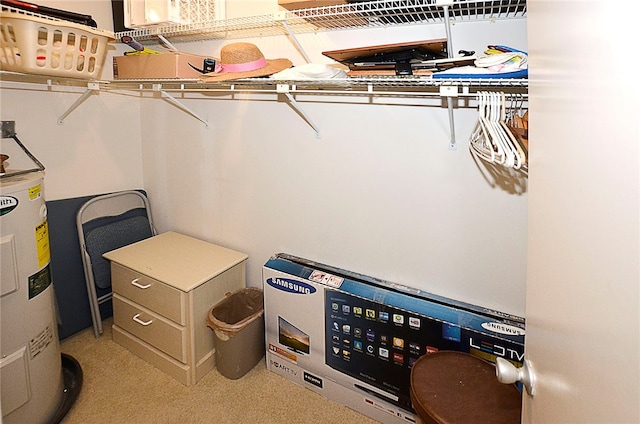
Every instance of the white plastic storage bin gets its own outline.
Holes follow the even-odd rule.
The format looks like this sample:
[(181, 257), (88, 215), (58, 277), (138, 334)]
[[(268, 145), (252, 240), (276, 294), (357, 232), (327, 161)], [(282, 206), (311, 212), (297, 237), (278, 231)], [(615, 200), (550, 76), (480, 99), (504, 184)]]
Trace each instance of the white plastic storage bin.
[(223, 18), (219, 15), (222, 10), (216, 10), (216, 0), (124, 0), (123, 4), (124, 12), (124, 25), (128, 28), (141, 28), (160, 25), (183, 24), (191, 24), (210, 21)]
[(95, 79), (99, 78), (105, 60), (107, 43), (116, 39), (113, 33), (70, 22), (3, 10), (0, 15), (0, 70), (13, 72), (85, 79)]

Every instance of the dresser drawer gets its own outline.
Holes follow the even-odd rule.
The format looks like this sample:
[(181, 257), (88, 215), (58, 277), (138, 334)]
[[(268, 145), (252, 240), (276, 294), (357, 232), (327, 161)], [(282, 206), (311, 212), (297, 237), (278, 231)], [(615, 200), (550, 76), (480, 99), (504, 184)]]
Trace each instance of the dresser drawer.
[(187, 341), (188, 333), (185, 327), (179, 326), (147, 309), (133, 303), (115, 293), (113, 294), (113, 308), (114, 324), (120, 327), (142, 340), (183, 363), (187, 363)]
[(112, 283), (112, 288), (113, 292), (153, 311), (181, 325), (186, 325), (185, 300), (186, 294), (183, 292), (154, 279), (148, 277), (116, 263), (111, 263)]

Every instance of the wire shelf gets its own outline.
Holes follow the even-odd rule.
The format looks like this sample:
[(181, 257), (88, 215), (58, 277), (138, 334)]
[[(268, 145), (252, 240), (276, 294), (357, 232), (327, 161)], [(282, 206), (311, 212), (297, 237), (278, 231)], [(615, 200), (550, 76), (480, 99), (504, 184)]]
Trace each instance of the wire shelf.
[[(142, 28), (116, 33), (118, 39), (126, 35), (140, 41), (151, 40), (160, 35), (179, 40), (219, 39), (281, 35), (287, 35), (287, 26), (295, 33), (305, 33), (319, 31), (379, 27), (412, 24), (444, 23), (445, 15), (444, 9), (438, 0), (402, 0), (390, 1), (380, 0), (295, 10), (233, 19), (208, 21), (190, 24), (180, 24)], [(495, 20), (522, 18), (526, 17), (527, 8), (526, 0), (489, 0), (485, 1), (467, 0), (453, 0), (448, 9), (450, 21)]]
[[(45, 90), (50, 90), (52, 86), (64, 86), (85, 87), (85, 92), (58, 119), (59, 124), (92, 94), (99, 91), (127, 91), (159, 93), (166, 100), (208, 126), (208, 122), (168, 92), (178, 92), (183, 96), (187, 93), (225, 93), (274, 94), (287, 99), (289, 103), (319, 135), (319, 129), (299, 106), (296, 98), (298, 94), (319, 96), (334, 95), (350, 97), (375, 96), (406, 98), (446, 97), (451, 129), (450, 149), (455, 150), (455, 138), (453, 120), (453, 103), (450, 98), (475, 96), (483, 90), (498, 91), (522, 99), (527, 97), (528, 79), (468, 78), (463, 79), (399, 76), (353, 77), (349, 79), (285, 81), (268, 78), (253, 78), (213, 83), (207, 83), (196, 80), (137, 80), (91, 81), (24, 75), (0, 71), (0, 87), (13, 82), (47, 83)], [(295, 38), (292, 34), (329, 30), (372, 28), (396, 25), (440, 23), (446, 26), (449, 40), (449, 26), (457, 21), (514, 19), (526, 17), (526, 0), (452, 0), (445, 5), (442, 0), (380, 0), (297, 10), (226, 20), (213, 20), (188, 24), (176, 24), (142, 28), (114, 34), (117, 39), (127, 35), (143, 42), (155, 42), (157, 38), (167, 37), (177, 41), (221, 39), (278, 35), (285, 35)]]
[(320, 92), (324, 90), (355, 91), (361, 90), (382, 91), (391, 89), (418, 90), (438, 89), (443, 86), (456, 86), (463, 90), (467, 90), (471, 92), (487, 89), (497, 89), (525, 93), (528, 88), (528, 79), (470, 78), (449, 78), (443, 79), (409, 76), (350, 77), (346, 79), (278, 80), (270, 78), (248, 78), (221, 82), (207, 83), (194, 79), (137, 79), (101, 80), (89, 81), (73, 78), (53, 77), (26, 74), (4, 71), (0, 71), (0, 81), (5, 83), (20, 82), (62, 87), (66, 86), (85, 87), (89, 85), (98, 85), (100, 90), (140, 90), (151, 89), (155, 86), (169, 91), (248, 91), (257, 90), (276, 91), (279, 85), (283, 85)]
[(529, 80), (523, 79), (438, 79), (414, 77), (360, 77), (356, 78), (320, 80), (277, 80), (269, 78), (252, 78), (212, 83), (205, 83), (198, 80), (172, 80), (168, 79), (154, 80), (118, 80), (101, 83), (104, 90), (112, 90), (158, 91), (159, 90), (185, 92), (235, 92), (276, 93), (280, 91), (293, 92), (304, 92), (308, 94), (342, 94), (346, 95), (357, 94), (381, 94), (391, 95), (403, 93), (420, 97), (438, 95), (441, 87), (455, 87), (458, 94), (473, 94), (479, 91), (488, 89), (514, 93), (526, 94)]

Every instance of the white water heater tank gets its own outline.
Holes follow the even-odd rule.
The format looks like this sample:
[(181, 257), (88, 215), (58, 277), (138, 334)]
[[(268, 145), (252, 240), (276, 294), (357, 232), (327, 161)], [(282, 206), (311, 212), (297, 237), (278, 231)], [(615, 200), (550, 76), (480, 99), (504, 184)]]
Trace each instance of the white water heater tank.
[(51, 275), (48, 224), (43, 188), (43, 172), (34, 172), (0, 179), (0, 375), (1, 397), (0, 410), (3, 424), (49, 423), (56, 414), (63, 399), (64, 384), (53, 287)]

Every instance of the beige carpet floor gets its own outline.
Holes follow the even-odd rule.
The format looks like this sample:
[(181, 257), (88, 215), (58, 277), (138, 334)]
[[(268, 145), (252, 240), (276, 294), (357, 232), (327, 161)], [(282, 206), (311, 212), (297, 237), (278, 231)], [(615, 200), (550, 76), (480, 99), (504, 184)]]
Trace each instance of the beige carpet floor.
[(87, 329), (61, 341), (61, 351), (75, 357), (83, 369), (83, 387), (77, 400), (61, 424), (121, 424), (125, 423), (148, 424), (202, 424), (274, 423), (301, 424), (344, 423), (372, 424), (377, 422), (367, 417), (297, 385), (267, 370), (264, 361), (238, 380), (227, 379), (215, 370), (210, 372), (195, 385), (188, 387), (183, 385), (115, 343), (111, 339), (111, 319), (104, 321), (105, 331), (101, 338), (95, 339), (92, 329)]

